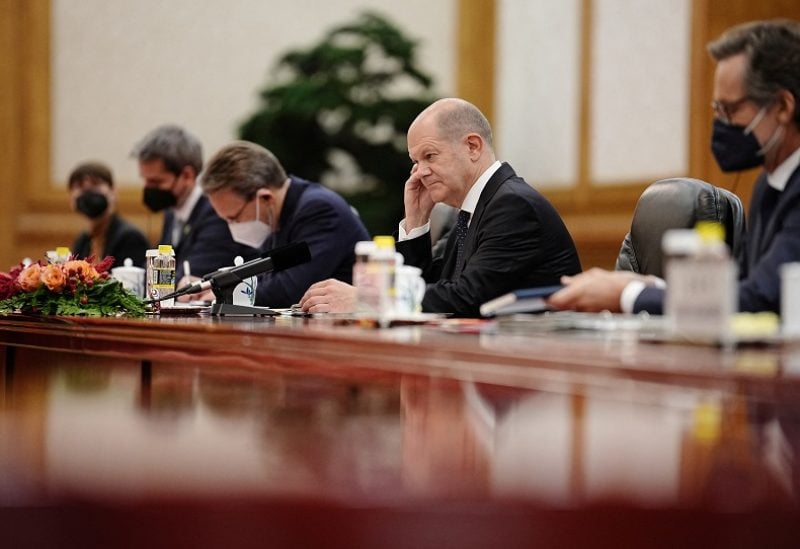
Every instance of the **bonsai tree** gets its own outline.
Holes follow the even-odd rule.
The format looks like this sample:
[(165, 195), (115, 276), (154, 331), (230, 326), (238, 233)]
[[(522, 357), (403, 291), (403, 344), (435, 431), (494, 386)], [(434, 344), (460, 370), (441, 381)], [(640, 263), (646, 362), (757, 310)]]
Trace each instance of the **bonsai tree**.
[(406, 130), (417, 114), (434, 100), (431, 90), (432, 79), (418, 68), (415, 59), (416, 44), (386, 19), (374, 13), (363, 13), (355, 22), (334, 28), (318, 43), (308, 49), (290, 51), (279, 58), (270, 75), (268, 85), (260, 92), (261, 106), (240, 127), (240, 138), (261, 144), (274, 152), (290, 173), (335, 187), (356, 207), (371, 234), (392, 233), (403, 214), (403, 186), (410, 169), (405, 140)]

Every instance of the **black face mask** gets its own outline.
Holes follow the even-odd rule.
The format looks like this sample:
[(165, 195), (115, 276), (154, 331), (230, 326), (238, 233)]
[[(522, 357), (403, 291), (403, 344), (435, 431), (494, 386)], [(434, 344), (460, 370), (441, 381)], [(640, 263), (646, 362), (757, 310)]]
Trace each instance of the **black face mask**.
[(177, 199), (171, 191), (154, 188), (144, 187), (143, 202), (152, 212), (158, 212), (168, 208), (174, 207), (177, 203)]
[(725, 172), (738, 171), (756, 167), (764, 163), (764, 156), (761, 146), (752, 131), (747, 132), (747, 127), (739, 125), (733, 125), (727, 124), (718, 119), (714, 120), (711, 146), (712, 152), (721, 170)]
[(94, 219), (100, 217), (108, 209), (108, 201), (105, 195), (94, 191), (88, 190), (79, 195), (76, 200), (76, 206), (77, 210), (90, 219)]

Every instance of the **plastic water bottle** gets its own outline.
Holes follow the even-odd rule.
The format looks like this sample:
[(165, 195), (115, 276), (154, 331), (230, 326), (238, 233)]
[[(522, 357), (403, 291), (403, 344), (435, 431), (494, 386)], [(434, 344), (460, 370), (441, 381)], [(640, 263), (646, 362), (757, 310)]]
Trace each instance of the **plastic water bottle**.
[(357, 292), (357, 313), (363, 317), (377, 320), (379, 324), (383, 326), (387, 325), (394, 311), (395, 303), (395, 242), (393, 236), (376, 236), (372, 242), (358, 242), (356, 248), (356, 262), (354, 266), (354, 282)]
[[(156, 299), (169, 294), (175, 291), (176, 275), (176, 264), (174, 251), (171, 245), (159, 245), (157, 249), (151, 249), (146, 251), (146, 286), (147, 298)], [(159, 303), (164, 307), (172, 307), (174, 304), (174, 299), (168, 299)], [(156, 309), (161, 308), (156, 305)]]
[(375, 244), (375, 248), (371, 256), (369, 269), (376, 273), (378, 281), (378, 322), (383, 326), (387, 325), (395, 309), (396, 295), (395, 276), (396, 270), (395, 241), (392, 236), (376, 236), (373, 240)]
[(737, 267), (730, 255), (724, 240), (724, 229), (721, 224), (710, 222), (699, 222), (694, 230), (675, 230), (664, 233), (663, 248), (667, 260), (666, 269), (667, 287), (665, 305), (665, 314), (670, 330), (680, 337), (692, 340), (726, 342), (731, 338), (731, 318), (736, 311), (738, 286), (737, 281)]
[(68, 247), (60, 246), (54, 250), (46, 251), (46, 257), (49, 263), (54, 264), (62, 264), (69, 260), (71, 253), (70, 249)]

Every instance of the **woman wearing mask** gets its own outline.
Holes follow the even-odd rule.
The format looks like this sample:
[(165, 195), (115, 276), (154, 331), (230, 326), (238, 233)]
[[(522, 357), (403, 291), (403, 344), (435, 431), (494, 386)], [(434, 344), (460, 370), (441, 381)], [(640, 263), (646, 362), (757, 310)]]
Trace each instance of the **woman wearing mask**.
[(109, 255), (115, 258), (114, 266), (120, 266), (126, 258), (131, 258), (135, 266), (144, 267), (146, 250), (150, 246), (143, 233), (132, 224), (122, 219), (116, 212), (116, 196), (113, 186), (113, 179), (110, 169), (101, 163), (89, 162), (77, 166), (69, 176), (68, 186), (71, 208), (85, 217), (88, 222), (88, 229), (79, 235), (72, 246), (72, 252), (76, 257), (85, 258), (93, 255), (99, 259)]

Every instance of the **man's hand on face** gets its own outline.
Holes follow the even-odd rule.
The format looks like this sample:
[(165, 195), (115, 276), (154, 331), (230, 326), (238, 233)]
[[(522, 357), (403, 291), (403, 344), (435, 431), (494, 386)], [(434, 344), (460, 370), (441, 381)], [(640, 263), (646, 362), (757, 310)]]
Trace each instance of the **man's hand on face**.
[(405, 184), (404, 191), (405, 219), (405, 229), (407, 232), (413, 229), (424, 225), (430, 220), (430, 216), (434, 206), (434, 203), (427, 188), (424, 185), (419, 174), (418, 165), (414, 164), (411, 170), (411, 174)]

